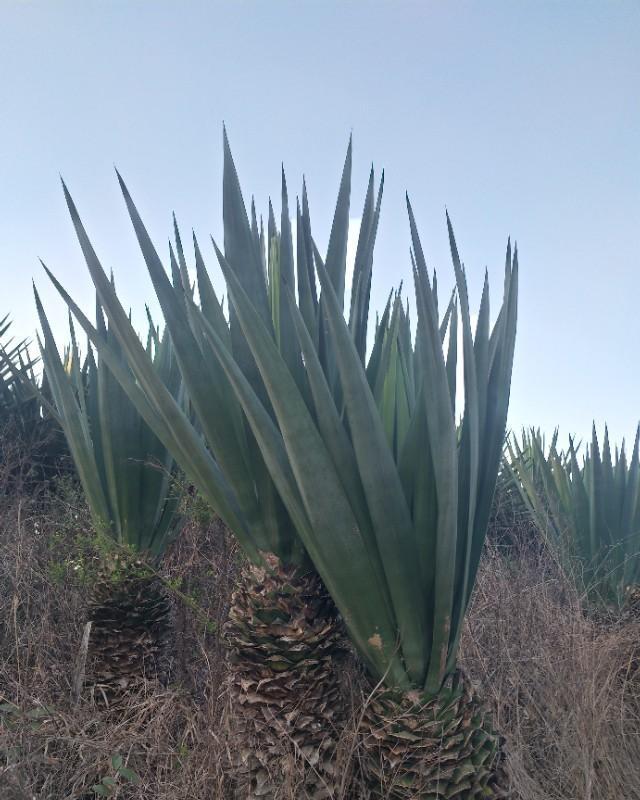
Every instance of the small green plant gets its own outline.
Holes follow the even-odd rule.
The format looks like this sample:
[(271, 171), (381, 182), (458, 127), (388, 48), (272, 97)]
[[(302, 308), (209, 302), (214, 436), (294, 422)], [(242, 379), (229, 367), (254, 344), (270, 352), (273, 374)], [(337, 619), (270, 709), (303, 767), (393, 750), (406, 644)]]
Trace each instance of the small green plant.
[(178, 766), (182, 767), (184, 762), (186, 761), (190, 753), (189, 747), (183, 742), (181, 742), (177, 752)]
[(187, 480), (182, 472), (177, 471), (172, 483), (172, 491), (180, 500), (178, 511), (183, 517), (191, 519), (198, 527), (205, 528), (209, 527), (217, 518), (217, 514), (205, 497), (196, 488), (191, 482)]
[(0, 704), (0, 726), (4, 726), (8, 729), (14, 729), (22, 725), (26, 725), (32, 730), (37, 730), (46, 720), (51, 718), (55, 712), (49, 707), (39, 705), (27, 710), (21, 708), (13, 703), (7, 702)]
[(48, 572), (52, 583), (59, 586), (63, 584), (67, 575), (68, 568), (66, 563), (53, 561), (49, 565)]
[(125, 765), (123, 758), (120, 754), (114, 754), (110, 760), (110, 770), (108, 774), (101, 778), (100, 782), (94, 784), (91, 788), (95, 795), (101, 797), (105, 797), (114, 796), (120, 786), (124, 783), (129, 783), (135, 785), (140, 784), (140, 777), (135, 771)]

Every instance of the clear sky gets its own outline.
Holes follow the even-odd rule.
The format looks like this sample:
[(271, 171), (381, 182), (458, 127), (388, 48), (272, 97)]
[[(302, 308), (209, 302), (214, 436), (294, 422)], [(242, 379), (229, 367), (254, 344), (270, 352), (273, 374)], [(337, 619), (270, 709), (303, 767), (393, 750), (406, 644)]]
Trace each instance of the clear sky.
[(179, 0), (0, 0), (0, 236), (1, 314), (11, 313), (16, 334), (33, 336), (37, 326), (30, 285), (34, 275), (61, 341), (65, 336), (65, 307), (46, 283), (37, 259), (42, 257), (85, 309), (93, 308), (91, 284), (64, 205), (57, 175), (64, 175), (105, 266), (113, 268), (121, 295), (138, 313), (151, 290), (112, 169), (119, 167), (159, 248), (164, 255), (174, 209), (186, 234), (193, 226), (203, 245), (221, 230), (222, 120), (226, 123), (243, 187), (264, 210), (270, 194), (278, 198), (280, 163), (284, 161), (292, 196), (307, 175), (314, 231), (326, 242), (348, 135), (354, 135), (353, 218), (359, 216), (371, 162), (385, 170), (385, 199), (377, 249), (374, 300), (379, 307), (391, 286), (410, 277), (404, 190), (411, 195), (429, 263), (437, 267), (444, 287), (453, 283), (443, 210), (449, 208), (477, 307), (484, 267), (488, 266), (497, 304), (507, 235), (518, 240), (521, 269), (520, 315), (510, 419), (512, 427), (534, 424), (582, 435), (607, 420), (615, 438), (631, 437), (640, 416), (640, 0), (422, 2), (239, 0), (224, 2)]

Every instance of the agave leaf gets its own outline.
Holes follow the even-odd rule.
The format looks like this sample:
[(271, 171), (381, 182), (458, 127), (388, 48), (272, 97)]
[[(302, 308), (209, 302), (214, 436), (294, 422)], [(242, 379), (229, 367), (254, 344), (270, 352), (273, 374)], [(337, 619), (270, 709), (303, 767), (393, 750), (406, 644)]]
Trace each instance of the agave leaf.
[(458, 473), (459, 484), (458, 495), (460, 502), (458, 517), (458, 536), (460, 545), (457, 549), (456, 558), (457, 583), (462, 586), (462, 590), (454, 600), (454, 615), (452, 637), (456, 642), (460, 634), (466, 606), (471, 565), (471, 556), (473, 543), (478, 485), (480, 432), (478, 385), (473, 337), (471, 326), (469, 304), (466, 278), (459, 255), (451, 223), (447, 213), (447, 224), (461, 312), (463, 349), (465, 408), (460, 439)]
[(313, 253), (311, 245), (311, 234), (308, 228), (308, 222), (303, 217), (299, 202), (297, 206), (297, 235), (296, 239), (297, 249), (297, 283), (299, 303), (299, 308), (316, 349), (318, 348), (318, 329), (317, 302), (315, 280), (313, 269)]
[(63, 422), (68, 444), (78, 471), (96, 527), (101, 530), (110, 525), (110, 515), (107, 501), (100, 480), (86, 417), (82, 412), (66, 374), (47, 318), (38, 293), (34, 285), (34, 296), (44, 338), (44, 346), (40, 344), (40, 352), (47, 371), (53, 395), (60, 417)]
[(372, 350), (366, 368), (366, 373), (370, 387), (374, 388), (378, 382), (381, 371), (380, 365), (386, 334), (388, 328), (391, 311), (391, 303), (394, 292), (390, 292), (382, 316), (379, 320), (377, 327)]
[(493, 358), (491, 354), (491, 336), (489, 344), (489, 378), (487, 386), (486, 417), (482, 424), (481, 461), (483, 467), (479, 475), (475, 521), (466, 602), (468, 606), (478, 567), (493, 500), (497, 475), (502, 455), (509, 403), (517, 324), (518, 268), (518, 256), (516, 247), (512, 263), (506, 263), (503, 301), (494, 332), (496, 336), (494, 340), (495, 346)]
[(378, 189), (375, 207), (371, 206), (373, 202), (374, 174), (372, 167), (369, 185), (364, 207), (355, 259), (349, 324), (361, 361), (365, 360), (373, 263), (373, 253), (376, 239), (381, 207), (384, 184), (384, 173), (383, 171)]
[(346, 259), (349, 225), (349, 216), (351, 185), (352, 159), (352, 140), (350, 136), (342, 175), (326, 257), (325, 266), (330, 276), (333, 287), (342, 307), (344, 300), (346, 269)]
[(425, 685), (426, 692), (438, 692), (444, 677), (449, 653), (448, 648), (451, 631), (457, 542), (455, 533), (457, 525), (458, 501), (458, 481), (457, 436), (451, 406), (445, 362), (440, 342), (438, 319), (425, 261), (412, 209), (407, 197), (407, 204), (416, 266), (414, 274), (418, 312), (421, 323), (418, 328), (421, 338), (421, 349), (426, 420), (434, 470), (434, 479), (438, 501), (438, 519), (435, 570), (432, 655)]

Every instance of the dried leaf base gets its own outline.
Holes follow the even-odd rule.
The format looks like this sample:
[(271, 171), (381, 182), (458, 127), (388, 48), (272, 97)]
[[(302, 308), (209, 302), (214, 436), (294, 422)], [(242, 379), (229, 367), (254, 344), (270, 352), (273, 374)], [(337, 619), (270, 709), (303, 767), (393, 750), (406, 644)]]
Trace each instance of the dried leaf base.
[(386, 690), (378, 690), (367, 706), (361, 729), (363, 752), (363, 769), (372, 797), (390, 800), (441, 800), (452, 798), (463, 800), (506, 797), (503, 778), (499, 775), (500, 739), (492, 729), (489, 715), (485, 712), (461, 674), (456, 673), (437, 696), (402, 695)]
[(117, 556), (105, 565), (94, 585), (89, 606), (89, 618), (92, 623), (87, 664), (87, 677), (96, 698), (110, 701), (148, 681), (168, 682), (170, 670), (171, 602), (161, 581), (140, 562)]
[[(301, 800), (318, 800), (334, 796), (337, 780), (333, 763), (342, 707), (333, 657), (342, 644), (334, 608), (316, 574), (298, 575), (294, 567), (283, 567), (275, 557), (270, 557), (268, 569), (249, 565), (245, 567), (234, 595), (226, 629), (231, 659), (230, 688), (232, 707), (231, 717), (237, 749), (234, 753), (238, 800), (284, 797), (288, 785)], [(296, 784), (296, 776), (304, 775), (303, 785)]]

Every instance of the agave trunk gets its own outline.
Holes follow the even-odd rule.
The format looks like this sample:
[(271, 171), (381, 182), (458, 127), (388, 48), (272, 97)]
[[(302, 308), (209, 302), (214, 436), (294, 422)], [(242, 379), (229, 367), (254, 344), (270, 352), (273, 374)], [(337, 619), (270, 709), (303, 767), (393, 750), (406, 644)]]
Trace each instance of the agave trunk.
[(625, 594), (625, 598), (622, 610), (622, 618), (626, 621), (640, 622), (640, 585), (629, 586)]
[(492, 727), (490, 717), (477, 700), (467, 680), (457, 671), (436, 696), (420, 696), (417, 691), (401, 695), (385, 689), (375, 692), (365, 710), (361, 730), (364, 754), (363, 769), (372, 797), (393, 800), (440, 800), (446, 798), (473, 800), (477, 798), (498, 798), (506, 796), (500, 784), (504, 782), (500, 775), (500, 741)]
[(156, 680), (165, 685), (168, 681), (170, 669), (171, 603), (161, 580), (139, 561), (117, 556), (103, 566), (93, 588), (89, 606), (89, 618), (92, 624), (89, 645), (89, 678), (97, 695), (111, 700), (126, 691), (138, 687), (144, 682)]
[(232, 600), (227, 631), (231, 662), (230, 687), (233, 707), (232, 714), (236, 743), (237, 797), (246, 800), (253, 798), (274, 798), (292, 778), (294, 761), (300, 764), (295, 774), (305, 773), (304, 787), (297, 787), (296, 796), (315, 800), (335, 794), (334, 756), (341, 711), (337, 677), (332, 658), (341, 647), (341, 636), (334, 607), (316, 574), (299, 574), (299, 569), (282, 565), (275, 556), (267, 556), (267, 568), (246, 565)]

